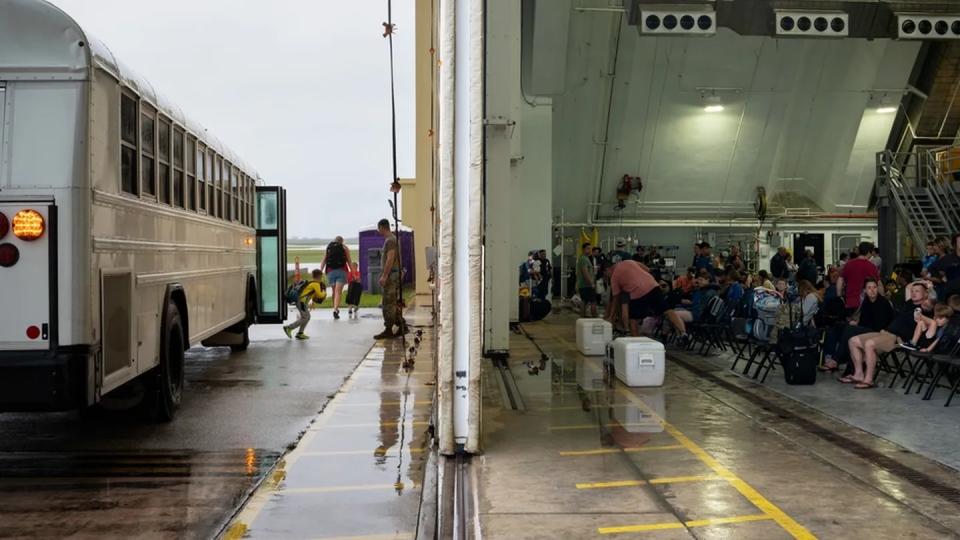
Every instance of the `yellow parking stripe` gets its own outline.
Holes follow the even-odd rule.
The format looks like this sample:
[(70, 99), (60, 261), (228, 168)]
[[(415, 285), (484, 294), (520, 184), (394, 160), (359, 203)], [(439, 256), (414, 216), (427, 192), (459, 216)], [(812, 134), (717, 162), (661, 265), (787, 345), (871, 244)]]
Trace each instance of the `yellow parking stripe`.
[(671, 522), (615, 527), (605, 527), (597, 529), (600, 534), (610, 534), (644, 532), (675, 529), (702, 527), (720, 525), (761, 521), (774, 519), (770, 516), (765, 514), (759, 514), (757, 515), (747, 515), (722, 518), (705, 519), (682, 522)]
[(575, 457), (612, 454), (645, 452), (674, 450), (685, 449), (684, 445), (661, 445), (657, 446), (632, 447), (622, 448), (601, 449), (580, 451), (562, 451), (558, 454), (563, 457)]
[[(661, 419), (664, 429), (689, 451), (714, 472), (725, 480), (742, 495), (779, 525), (792, 536), (797, 539), (812, 540), (816, 538), (812, 533), (763, 496), (751, 486), (717, 461), (717, 460), (696, 444), (673, 425)], [(618, 391), (637, 406), (656, 417), (656, 413), (651, 409), (638, 397), (624, 387), (618, 386)]]
[(632, 480), (605, 482), (581, 483), (576, 484), (576, 489), (598, 489), (641, 486), (649, 484), (654, 485), (695, 482), (723, 480), (720, 476), (710, 475), (704, 476), (691, 476), (655, 478), (648, 481), (640, 480)]

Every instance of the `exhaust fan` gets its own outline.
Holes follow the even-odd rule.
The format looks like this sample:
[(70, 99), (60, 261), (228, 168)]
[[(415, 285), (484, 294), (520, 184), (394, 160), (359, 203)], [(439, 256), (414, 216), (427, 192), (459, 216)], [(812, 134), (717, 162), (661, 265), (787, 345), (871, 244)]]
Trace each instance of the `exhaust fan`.
[(675, 9), (642, 10), (639, 28), (641, 35), (692, 35), (711, 36), (716, 34), (716, 12), (711, 10), (692, 10), (679, 7)]
[(931, 15), (898, 15), (898, 38), (906, 40), (916, 39), (925, 40), (955, 40), (960, 39), (960, 15), (947, 15), (943, 16)]
[(832, 38), (845, 37), (849, 36), (849, 15), (844, 12), (834, 12), (812, 11), (808, 12), (776, 11), (776, 35), (783, 37), (828, 37)]

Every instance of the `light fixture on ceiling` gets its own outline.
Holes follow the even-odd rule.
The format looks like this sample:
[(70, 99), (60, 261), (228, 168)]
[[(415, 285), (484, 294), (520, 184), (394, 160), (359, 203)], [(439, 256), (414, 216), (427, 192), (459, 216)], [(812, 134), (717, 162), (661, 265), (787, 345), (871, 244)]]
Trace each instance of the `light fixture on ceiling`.
[(887, 92), (871, 94), (871, 101), (877, 114), (895, 114), (899, 109), (899, 94), (894, 94), (892, 95)]
[(641, 35), (688, 35), (711, 36), (716, 34), (717, 28), (717, 14), (712, 8), (683, 5), (675, 6), (662, 6), (658, 9), (649, 10), (645, 9), (641, 10), (640, 15), (641, 23), (638, 27)]
[(701, 91), (701, 98), (704, 104), (704, 111), (708, 113), (716, 113), (723, 112), (725, 108), (720, 97), (714, 89), (708, 95), (705, 91)]
[(849, 14), (842, 11), (792, 11), (776, 10), (775, 15), (775, 32), (778, 37), (813, 37), (840, 38), (849, 36)]
[(952, 14), (933, 15), (913, 14), (897, 14), (898, 32), (898, 38), (902, 40), (960, 40), (960, 14)]
[(883, 106), (878, 108), (877, 107), (876, 112), (879, 114), (891, 114), (896, 113), (898, 109), (897, 107), (889, 106)]

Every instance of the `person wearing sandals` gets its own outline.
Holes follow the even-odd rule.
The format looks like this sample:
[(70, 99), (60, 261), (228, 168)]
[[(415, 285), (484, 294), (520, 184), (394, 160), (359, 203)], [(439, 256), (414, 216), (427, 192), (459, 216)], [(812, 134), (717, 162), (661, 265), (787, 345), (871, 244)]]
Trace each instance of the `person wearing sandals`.
[[(875, 279), (869, 278), (864, 282), (863, 293), (863, 300), (860, 306), (849, 321), (849, 325), (834, 324), (828, 329), (824, 347), (824, 364), (819, 370), (826, 372), (833, 372), (837, 370), (840, 364), (847, 363), (849, 359), (849, 349), (847, 345), (851, 339), (857, 335), (881, 331), (891, 323), (896, 315), (895, 311), (890, 301), (880, 293), (879, 282)], [(842, 297), (837, 297), (840, 306), (834, 308), (839, 312), (834, 314), (842, 321), (844, 308), (844, 303)], [(853, 374), (852, 364), (844, 375)]]
[(879, 355), (894, 350), (903, 342), (911, 340), (916, 324), (917, 310), (923, 311), (922, 304), (928, 300), (930, 295), (928, 286), (922, 282), (911, 284), (910, 293), (911, 297), (907, 307), (901, 311), (897, 315), (887, 328), (879, 332), (862, 334), (850, 339), (849, 348), (854, 370), (853, 374), (841, 378), (840, 382), (847, 384), (854, 384), (856, 389), (869, 389), (875, 387), (874, 376)]

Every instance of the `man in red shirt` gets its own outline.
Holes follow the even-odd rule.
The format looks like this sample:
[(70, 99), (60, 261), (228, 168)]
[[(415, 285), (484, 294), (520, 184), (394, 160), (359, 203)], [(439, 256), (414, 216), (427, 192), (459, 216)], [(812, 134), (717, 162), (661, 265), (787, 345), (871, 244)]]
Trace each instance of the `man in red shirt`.
[(648, 268), (641, 263), (630, 260), (625, 260), (607, 268), (606, 272), (611, 284), (611, 291), (614, 299), (620, 302), (622, 316), (622, 320), (629, 321), (631, 335), (637, 338), (640, 334), (640, 324), (644, 318), (649, 316), (653, 317), (664, 316), (668, 319), (680, 336), (684, 336), (686, 331), (684, 322), (674, 310), (668, 308), (665, 296), (657, 281), (650, 273)]
[(844, 294), (846, 311), (848, 316), (853, 314), (859, 307), (861, 302), (861, 295), (865, 281), (870, 278), (880, 281), (879, 271), (876, 266), (867, 258), (873, 249), (873, 245), (868, 242), (861, 242), (857, 248), (858, 257), (847, 262), (843, 267), (841, 275), (836, 284), (838, 295)]

